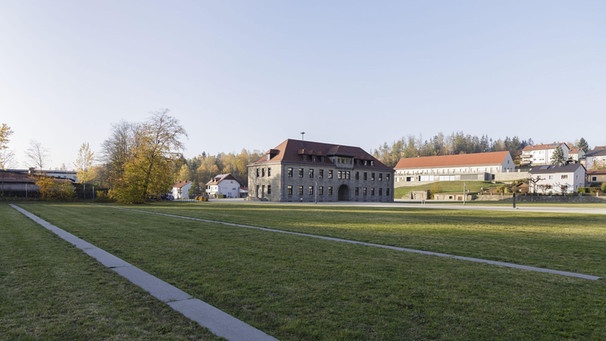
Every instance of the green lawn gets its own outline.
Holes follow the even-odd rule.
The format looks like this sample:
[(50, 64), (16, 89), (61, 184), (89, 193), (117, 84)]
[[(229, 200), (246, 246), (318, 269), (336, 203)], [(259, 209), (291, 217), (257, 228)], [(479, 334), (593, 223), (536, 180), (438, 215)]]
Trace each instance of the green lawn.
[(4, 203), (0, 203), (0, 340), (11, 340), (182, 340), (215, 339), (212, 334), (169, 308), (116, 274), (87, 257), (80, 251), (28, 219)]
[[(155, 215), (134, 210), (142, 210), (254, 225), (523, 264), (584, 273), (606, 277), (606, 216), (473, 211), (351, 207), (323, 205), (275, 205), (195, 203), (168, 203), (130, 207), (104, 205), (35, 203), (22, 206), (54, 224), (104, 249), (282, 340), (421, 339), (606, 339), (606, 285), (604, 280), (592, 281), (347, 244)], [(80, 260), (89, 267), (86, 277), (105, 273), (86, 260)], [(47, 235), (38, 244), (62, 244)], [(17, 231), (3, 229), (2, 234), (13, 234)]]

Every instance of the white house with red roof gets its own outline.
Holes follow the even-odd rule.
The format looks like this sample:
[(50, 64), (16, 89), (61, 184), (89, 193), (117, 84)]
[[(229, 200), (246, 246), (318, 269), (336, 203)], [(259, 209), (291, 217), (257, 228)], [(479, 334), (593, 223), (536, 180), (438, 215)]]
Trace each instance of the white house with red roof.
[(219, 174), (214, 177), (208, 182), (206, 184), (206, 192), (209, 197), (214, 198), (222, 197), (227, 198), (239, 198), (241, 185), (237, 179), (230, 174)]
[(395, 175), (396, 187), (414, 182), (452, 181), (465, 180), (484, 181), (493, 179), (493, 173), (514, 172), (515, 166), (513, 159), (508, 151), (493, 152), (420, 157), (412, 158), (401, 158), (395, 167)]
[(393, 202), (393, 178), (394, 170), (387, 166), (359, 147), (298, 140), (288, 139), (270, 150), (257, 161), (248, 165), (249, 189), (249, 198), (260, 200), (287, 202), (325, 202), (344, 201)]
[(558, 147), (562, 149), (564, 160), (568, 160), (569, 158), (570, 149), (566, 143), (555, 143), (553, 144), (547, 144), (531, 145), (524, 147), (522, 151), (520, 165), (523, 166), (527, 166), (550, 165), (553, 155)]
[(185, 199), (189, 198), (189, 191), (192, 185), (192, 181), (179, 181), (173, 185), (172, 192), (173, 198), (177, 200), (180, 199)]

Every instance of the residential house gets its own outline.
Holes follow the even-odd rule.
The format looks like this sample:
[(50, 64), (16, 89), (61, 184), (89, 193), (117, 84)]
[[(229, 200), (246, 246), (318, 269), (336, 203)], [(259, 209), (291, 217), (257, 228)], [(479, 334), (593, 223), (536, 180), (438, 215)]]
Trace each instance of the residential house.
[(174, 184), (172, 190), (172, 195), (175, 200), (182, 199), (188, 199), (189, 197), (189, 191), (192, 185), (192, 181), (178, 181), (180, 182)]
[(568, 157), (569, 164), (570, 163), (581, 163), (581, 161), (585, 159), (585, 152), (581, 149), (576, 147), (572, 147), (569, 152)]
[(606, 169), (602, 170), (588, 170), (587, 173), (587, 183), (589, 183), (593, 185), (600, 185), (605, 182), (606, 182)]
[(206, 185), (206, 192), (209, 197), (214, 198), (239, 198), (241, 185), (237, 179), (230, 174), (219, 174), (209, 181)]
[(529, 186), (529, 191), (532, 193), (547, 194), (567, 194), (576, 193), (579, 187), (585, 187), (586, 174), (586, 170), (584, 166), (580, 164), (569, 164), (565, 165), (547, 165), (532, 167), (529, 172), (532, 180)]
[(570, 149), (566, 143), (556, 143), (552, 144), (547, 144), (531, 145), (524, 147), (522, 151), (520, 165), (525, 166), (550, 165), (552, 163), (552, 159), (553, 155), (558, 147), (562, 149), (564, 160), (569, 160), (569, 155)]
[(585, 154), (586, 164), (586, 168), (589, 170), (593, 170), (606, 169), (606, 146), (597, 146)]
[(516, 169), (513, 159), (508, 151), (495, 152), (479, 153), (405, 158), (400, 159), (395, 168), (395, 176), (396, 186), (414, 182), (452, 181), (465, 180), (477, 180), (484, 181), (493, 179), (495, 173), (512, 172)]
[(249, 198), (280, 202), (324, 202), (347, 201), (374, 202), (393, 202), (393, 178), (394, 170), (387, 166), (359, 147), (290, 139), (287, 139), (264, 155), (257, 161), (248, 165), (249, 187)]

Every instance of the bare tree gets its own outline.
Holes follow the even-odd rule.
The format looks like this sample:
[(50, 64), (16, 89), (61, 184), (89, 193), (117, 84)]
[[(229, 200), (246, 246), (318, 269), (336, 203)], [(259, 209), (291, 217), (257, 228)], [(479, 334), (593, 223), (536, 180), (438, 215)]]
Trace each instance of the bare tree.
[(48, 159), (48, 150), (39, 142), (31, 139), (30, 144), (30, 148), (26, 152), (29, 162), (30, 167), (36, 168), (40, 170), (44, 169), (47, 165)]

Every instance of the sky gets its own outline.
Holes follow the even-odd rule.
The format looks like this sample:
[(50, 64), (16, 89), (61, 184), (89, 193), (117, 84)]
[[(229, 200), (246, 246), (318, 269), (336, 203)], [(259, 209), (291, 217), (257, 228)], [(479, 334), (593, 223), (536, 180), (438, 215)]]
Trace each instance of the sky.
[(48, 154), (48, 168), (73, 168), (80, 146), (87, 142), (98, 157), (102, 155), (101, 144), (111, 136), (113, 126), (122, 122), (143, 122), (164, 108), (187, 130), (184, 154), (188, 159), (200, 154), (239, 153), (242, 149), (265, 152), (289, 138), (308, 140), (357, 146), (369, 151), (407, 136), (428, 139), (441, 132), (447, 135), (457, 132), (496, 139), (514, 136), (537, 143), (572, 142), (584, 137), (591, 146), (606, 145), (606, 0), (425, 1), (227, 0), (215, 1), (155, 0), (0, 0), (0, 123), (6, 123), (14, 132), (8, 147), (15, 155), (14, 167), (30, 167), (26, 152), (33, 142), (41, 143)]

